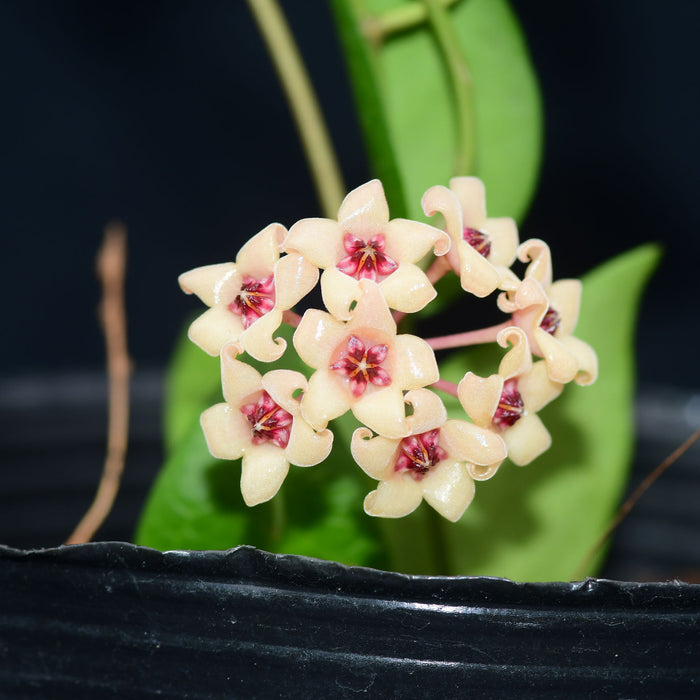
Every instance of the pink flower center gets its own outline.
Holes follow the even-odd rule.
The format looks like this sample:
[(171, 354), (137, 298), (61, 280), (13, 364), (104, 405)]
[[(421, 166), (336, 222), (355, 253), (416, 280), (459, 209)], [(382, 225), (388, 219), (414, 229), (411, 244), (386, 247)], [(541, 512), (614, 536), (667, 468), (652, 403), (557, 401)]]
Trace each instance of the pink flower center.
[(252, 444), (257, 445), (267, 442), (271, 442), (282, 449), (287, 447), (290, 437), (290, 432), (293, 416), (274, 402), (267, 392), (263, 392), (259, 399), (255, 402), (241, 406), (240, 411), (246, 418), (251, 426), (252, 438)]
[(486, 233), (473, 228), (465, 227), (463, 231), (463, 239), (485, 258), (487, 258), (491, 251), (491, 239)]
[(513, 378), (508, 380), (504, 384), (503, 389), (498, 406), (493, 418), (493, 422), (500, 428), (504, 429), (513, 426), (522, 416), (524, 412), (524, 403), (522, 397), (517, 388), (517, 379)]
[(407, 437), (401, 441), (399, 454), (396, 460), (395, 467), (396, 472), (407, 471), (414, 480), (421, 481), (436, 464), (448, 457), (447, 452), (438, 445), (439, 433), (439, 428), (419, 434)]
[(228, 307), (231, 312), (241, 316), (243, 325), (246, 329), (259, 318), (273, 309), (275, 304), (274, 295), (274, 278), (271, 274), (269, 277), (259, 280), (249, 276), (245, 276), (239, 293)]
[(351, 391), (354, 397), (359, 397), (365, 392), (368, 382), (380, 387), (387, 386), (392, 382), (388, 373), (381, 366), (388, 354), (388, 344), (379, 344), (366, 348), (365, 344), (357, 337), (353, 335), (348, 338), (345, 349), (345, 353), (341, 359), (330, 366), (330, 369), (348, 377)]
[(550, 306), (547, 310), (539, 326), (546, 332), (553, 336), (561, 324), (561, 316), (558, 311)]
[(357, 279), (369, 279), (376, 282), (378, 276), (386, 277), (394, 272), (398, 267), (397, 262), (384, 253), (385, 243), (385, 237), (381, 234), (376, 234), (366, 241), (350, 233), (345, 233), (343, 240), (344, 249), (349, 254), (341, 260), (336, 266), (338, 270)]

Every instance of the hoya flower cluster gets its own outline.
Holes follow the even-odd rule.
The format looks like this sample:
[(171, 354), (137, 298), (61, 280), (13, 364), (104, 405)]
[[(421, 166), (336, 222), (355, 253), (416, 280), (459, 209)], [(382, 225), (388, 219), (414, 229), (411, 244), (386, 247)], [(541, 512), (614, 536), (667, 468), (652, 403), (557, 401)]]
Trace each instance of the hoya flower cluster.
[[(519, 243), (515, 222), (508, 218), (486, 218), (484, 185), (475, 177), (461, 177), (426, 191), (422, 203), (426, 216), (443, 215), (445, 230), (412, 220), (390, 218), (383, 186), (375, 179), (348, 193), (335, 220), (309, 217), (287, 229), (272, 223), (248, 241), (234, 262), (197, 268), (180, 276), (181, 288), (196, 295), (210, 308), (191, 324), (189, 338), (209, 354), (220, 355), (224, 402), (207, 409), (200, 420), (212, 455), (242, 462), (241, 491), (248, 506), (274, 497), (292, 465), (307, 467), (322, 463), (333, 447), (333, 420), (350, 411), (360, 424), (351, 438), (352, 458), (379, 485), (364, 500), (365, 511), (372, 516), (401, 517), (413, 511), (424, 499), (448, 520), (457, 521), (474, 497), (474, 482), (491, 478), (507, 456), (516, 465), (526, 465), (551, 446), (551, 437), (536, 413), (561, 393), (566, 383), (591, 384), (597, 376), (595, 351), (574, 336), (582, 288), (578, 280), (553, 281), (550, 251), (541, 239)], [(457, 347), (475, 336), (466, 329), (446, 338), (425, 339), (400, 331), (397, 325), (406, 315), (423, 309), (437, 295), (433, 284), (444, 274), (458, 274), (463, 291), (481, 298), (498, 292), (497, 305), (508, 316), (490, 337), (504, 349), (498, 373), (483, 378), (467, 370), (457, 386), (441, 379), (433, 348)], [(295, 352), (309, 369), (308, 376), (288, 369), (271, 369), (262, 375), (245, 361), (245, 355), (276, 366), (287, 352)], [(291, 310), (316, 286), (319, 278), (324, 309), (308, 308), (301, 317)], [(449, 419), (440, 392), (456, 395), (464, 413)], [(275, 335), (283, 322), (294, 326), (293, 349)], [(528, 264), (522, 280), (510, 269), (516, 258)]]

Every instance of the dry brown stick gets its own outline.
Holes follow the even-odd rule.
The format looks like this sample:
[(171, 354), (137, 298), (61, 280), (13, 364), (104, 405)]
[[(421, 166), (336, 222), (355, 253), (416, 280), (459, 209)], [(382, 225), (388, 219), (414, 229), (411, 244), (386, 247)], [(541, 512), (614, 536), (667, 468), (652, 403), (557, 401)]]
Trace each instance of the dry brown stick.
[(110, 222), (105, 228), (103, 243), (97, 257), (97, 272), (102, 284), (103, 294), (99, 314), (105, 337), (109, 388), (108, 430), (106, 455), (102, 475), (94, 500), (90, 507), (66, 542), (70, 544), (89, 542), (102, 524), (111, 510), (119, 488), (128, 442), (129, 402), (129, 381), (131, 365), (127, 347), (126, 320), (124, 285), (126, 265), (126, 228), (121, 222)]
[(687, 440), (664, 459), (640, 484), (622, 505), (612, 520), (587, 553), (575, 571), (572, 580), (580, 580), (585, 574), (594, 558), (599, 552), (607, 540), (622, 521), (626, 517), (642, 496), (664, 472), (682, 456), (700, 437), (700, 428), (698, 428)]

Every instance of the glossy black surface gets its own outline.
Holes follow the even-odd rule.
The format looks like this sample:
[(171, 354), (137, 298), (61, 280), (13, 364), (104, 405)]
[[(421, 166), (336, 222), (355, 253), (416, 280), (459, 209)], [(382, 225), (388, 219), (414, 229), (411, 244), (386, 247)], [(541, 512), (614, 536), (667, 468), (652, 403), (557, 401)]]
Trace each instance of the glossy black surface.
[(519, 584), (500, 579), (412, 577), (297, 557), (269, 554), (245, 547), (225, 552), (158, 552), (121, 543), (101, 543), (30, 552), (0, 547), (0, 693), (5, 697), (339, 697), (567, 696), (674, 697), (694, 692), (700, 672), (700, 637), (696, 628), (700, 607), (700, 586), (680, 583), (639, 584), (592, 580), (577, 583)]

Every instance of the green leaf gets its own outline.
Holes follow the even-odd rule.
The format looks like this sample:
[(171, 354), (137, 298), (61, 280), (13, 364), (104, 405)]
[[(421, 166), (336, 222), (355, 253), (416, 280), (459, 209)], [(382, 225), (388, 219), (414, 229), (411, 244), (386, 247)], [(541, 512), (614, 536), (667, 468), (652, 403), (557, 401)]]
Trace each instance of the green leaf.
[[(374, 483), (352, 461), (348, 444), (337, 436), (330, 457), (321, 465), (308, 468), (292, 467), (279, 493), (269, 502), (250, 508), (246, 506), (240, 493), (240, 463), (215, 459), (209, 454), (201, 428), (197, 422), (166, 462), (150, 494), (135, 536), (136, 543), (160, 549), (225, 549), (242, 544), (252, 545), (272, 552), (291, 553), (335, 560), (348, 564), (382, 567), (387, 565), (382, 555), (377, 522), (367, 517), (362, 510), (363, 499)], [(346, 432), (353, 429), (352, 418)]]
[[(597, 382), (590, 387), (567, 386), (562, 396), (539, 413), (552, 436), (553, 444), (549, 451), (526, 467), (517, 467), (506, 461), (491, 480), (477, 484), (475, 499), (458, 524), (442, 523), (448, 570), (443, 573), (500, 576), (527, 581), (568, 580), (611, 518), (624, 492), (633, 445), (634, 345), (635, 320), (642, 291), (659, 258), (659, 248), (645, 244), (606, 263), (583, 277), (583, 303), (576, 335), (593, 346), (598, 354), (600, 371)], [(457, 382), (468, 369), (484, 375), (496, 370), (501, 355), (491, 347), (487, 364), (484, 349), (455, 353), (441, 368), (442, 377)], [(453, 411), (456, 402), (447, 402)]]
[(383, 180), (393, 215), (422, 219), (420, 203), (423, 192), (434, 184), (446, 184), (451, 176), (477, 174), (487, 185), (489, 214), (497, 216), (510, 215), (521, 219), (534, 192), (540, 161), (542, 134), (541, 108), (537, 82), (520, 28), (505, 0), (467, 0), (442, 10), (443, 2), (431, 2), (433, 9), (415, 26), (380, 38), (371, 31), (390, 18), (414, 15), (424, 4), (399, 0), (333, 0), (336, 22), (345, 52), (369, 156), (376, 176)]

